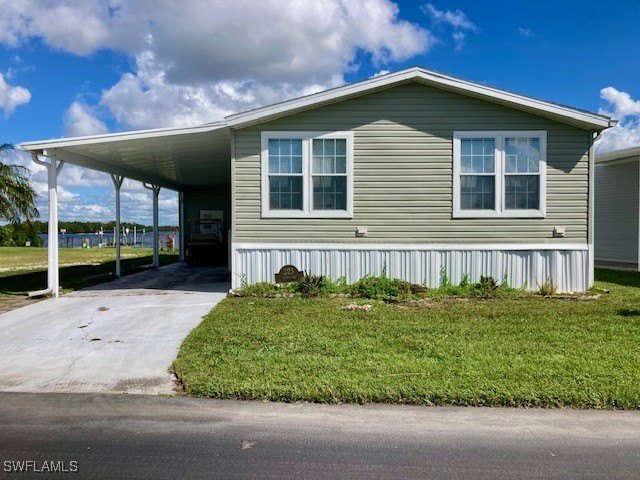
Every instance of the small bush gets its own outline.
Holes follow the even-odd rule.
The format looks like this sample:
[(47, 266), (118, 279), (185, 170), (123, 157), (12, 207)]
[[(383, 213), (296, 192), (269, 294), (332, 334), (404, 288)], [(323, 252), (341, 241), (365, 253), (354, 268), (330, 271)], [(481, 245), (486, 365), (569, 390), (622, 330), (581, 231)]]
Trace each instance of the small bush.
[(374, 277), (368, 276), (361, 279), (353, 285), (351, 291), (352, 295), (363, 298), (376, 299), (407, 298), (415, 297), (419, 293), (423, 291), (423, 287), (398, 279), (391, 279), (384, 277)]
[(477, 284), (480, 294), (484, 296), (493, 296), (496, 292), (500, 286), (493, 277), (489, 276), (481, 276), (478, 284)]
[(545, 296), (551, 295), (555, 295), (557, 292), (557, 286), (554, 282), (553, 278), (549, 277), (546, 282), (545, 282), (541, 285), (539, 290), (539, 294)]
[(303, 297), (316, 297), (325, 292), (325, 277), (323, 276), (305, 275), (298, 283), (296, 289)]

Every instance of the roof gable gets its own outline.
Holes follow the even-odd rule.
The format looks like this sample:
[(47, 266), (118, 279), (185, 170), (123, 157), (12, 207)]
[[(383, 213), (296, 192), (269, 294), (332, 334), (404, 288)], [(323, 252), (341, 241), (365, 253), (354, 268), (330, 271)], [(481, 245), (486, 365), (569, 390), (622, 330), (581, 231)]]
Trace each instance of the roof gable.
[(382, 89), (411, 82), (417, 82), (495, 103), (536, 114), (585, 129), (599, 131), (615, 125), (616, 121), (606, 116), (494, 88), (431, 71), (418, 67), (413, 68), (381, 76), (368, 80), (331, 89), (314, 94), (235, 114), (225, 117), (226, 124), (232, 128), (240, 128), (276, 119), (281, 117), (370, 93)]

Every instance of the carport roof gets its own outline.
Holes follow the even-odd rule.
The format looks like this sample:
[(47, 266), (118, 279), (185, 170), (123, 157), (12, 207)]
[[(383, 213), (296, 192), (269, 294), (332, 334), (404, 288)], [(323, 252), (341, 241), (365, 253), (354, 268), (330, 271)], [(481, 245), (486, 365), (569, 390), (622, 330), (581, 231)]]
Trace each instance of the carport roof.
[(122, 175), (128, 178), (177, 190), (204, 185), (227, 184), (230, 180), (230, 130), (223, 121), (199, 126), (182, 128), (166, 128), (69, 138), (65, 138), (21, 143), (21, 148), (27, 151), (41, 154), (76, 165), (100, 171)]

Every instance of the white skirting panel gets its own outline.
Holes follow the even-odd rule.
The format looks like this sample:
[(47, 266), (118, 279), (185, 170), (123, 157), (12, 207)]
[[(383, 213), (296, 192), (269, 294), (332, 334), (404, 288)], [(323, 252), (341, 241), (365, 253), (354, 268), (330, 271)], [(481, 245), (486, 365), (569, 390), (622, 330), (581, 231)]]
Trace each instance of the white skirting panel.
[(548, 279), (552, 279), (560, 292), (583, 292), (590, 287), (590, 271), (589, 250), (587, 245), (560, 246), (546, 245), (506, 245), (503, 250), (494, 245), (488, 246), (476, 245), (472, 246), (456, 245), (446, 249), (441, 246), (395, 246), (388, 248), (369, 244), (360, 248), (353, 245), (286, 245), (234, 244), (233, 249), (232, 288), (239, 288), (243, 282), (250, 284), (265, 281), (274, 282), (274, 276), (282, 266), (290, 264), (309, 274), (326, 276), (336, 279), (344, 277), (349, 284), (367, 275), (380, 276), (385, 268), (389, 278), (399, 278), (418, 284), (434, 287), (440, 285), (442, 268), (453, 283), (459, 283), (464, 275), (468, 274), (472, 282), (478, 281), (481, 276), (492, 276), (500, 283), (506, 282), (512, 286), (536, 290)]

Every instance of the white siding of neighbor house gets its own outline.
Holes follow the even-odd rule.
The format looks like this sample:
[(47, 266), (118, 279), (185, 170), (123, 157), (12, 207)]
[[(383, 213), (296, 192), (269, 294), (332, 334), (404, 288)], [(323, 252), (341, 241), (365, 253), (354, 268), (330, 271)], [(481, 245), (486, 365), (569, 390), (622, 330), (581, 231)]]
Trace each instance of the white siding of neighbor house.
[(620, 159), (619, 162), (630, 161), (625, 163), (605, 164), (595, 164), (595, 261), (618, 262), (636, 265), (638, 261), (638, 243), (640, 187), (639, 162), (636, 155), (635, 159)]

